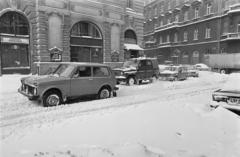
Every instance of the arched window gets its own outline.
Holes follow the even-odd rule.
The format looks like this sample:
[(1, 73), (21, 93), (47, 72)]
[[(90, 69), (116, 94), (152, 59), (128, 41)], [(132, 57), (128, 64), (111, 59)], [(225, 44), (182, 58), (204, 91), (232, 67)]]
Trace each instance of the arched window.
[(27, 19), (22, 15), (18, 13), (14, 12), (8, 12), (4, 14), (0, 17), (0, 33), (8, 34), (19, 35), (29, 35), (29, 27)]
[(71, 46), (70, 47), (70, 53), (71, 61), (78, 62), (97, 62), (102, 63), (103, 61), (103, 41), (101, 33), (99, 28), (93, 23), (86, 21), (80, 21), (73, 26), (71, 30), (70, 41)]
[(127, 30), (127, 32), (126, 30), (124, 35), (125, 43), (137, 44), (137, 38), (135, 32), (131, 30)]
[(102, 38), (99, 30), (96, 25), (92, 24), (94, 23), (84, 22), (80, 22), (76, 24), (75, 24), (72, 29), (71, 32), (71, 36), (89, 37), (96, 38)]

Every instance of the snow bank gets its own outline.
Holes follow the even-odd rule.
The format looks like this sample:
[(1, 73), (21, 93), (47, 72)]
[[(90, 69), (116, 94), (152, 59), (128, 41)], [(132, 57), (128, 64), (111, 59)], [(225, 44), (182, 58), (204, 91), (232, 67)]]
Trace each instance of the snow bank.
[[(117, 98), (112, 99), (83, 102), (52, 108), (44, 108), (31, 104), (33, 113), (41, 110), (41, 116), (35, 115), (40, 119), (33, 120), (34, 124), (31, 123), (31, 119), (25, 119), (24, 127), (20, 128), (14, 133), (6, 138), (1, 140), (1, 156), (8, 157), (18, 156), (19, 157), (51, 157), (55, 156), (60, 157), (131, 157), (135, 156), (142, 157), (204, 157), (225, 157), (227, 156), (236, 157), (240, 156), (240, 121), (238, 116), (222, 108), (211, 110), (206, 107), (211, 98), (211, 92), (215, 89), (220, 87), (228, 80), (239, 77), (236, 75), (221, 75), (216, 73), (206, 72), (200, 72), (200, 78), (190, 78), (186, 81), (168, 82), (160, 81), (153, 84), (149, 84), (131, 87), (127, 86), (121, 86)], [(20, 108), (26, 103), (32, 103), (16, 93), (19, 83), (20, 76), (14, 76), (3, 76), (0, 80), (5, 89), (1, 91), (5, 97), (0, 100), (4, 103), (0, 105), (4, 107), (1, 113), (5, 112), (3, 119), (10, 116), (6, 114), (12, 114), (11, 119), (18, 114), (25, 114), (25, 111)], [(6, 100), (12, 96), (16, 96), (15, 100)], [(86, 114), (78, 114), (78, 110), (82, 111)], [(43, 120), (40, 124), (37, 122)], [(11, 106), (15, 106), (14, 110)], [(1, 128), (5, 129), (2, 125)]]

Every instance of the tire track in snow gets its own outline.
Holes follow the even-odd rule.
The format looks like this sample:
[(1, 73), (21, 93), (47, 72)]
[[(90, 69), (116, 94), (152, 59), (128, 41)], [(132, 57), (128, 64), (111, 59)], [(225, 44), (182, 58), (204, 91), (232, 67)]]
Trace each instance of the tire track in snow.
[[(113, 110), (132, 106), (145, 104), (146, 102), (161, 101), (171, 101), (188, 97), (191, 97), (197, 95), (216, 89), (215, 85), (210, 87), (194, 87), (193, 89), (186, 91), (182, 91), (182, 89), (177, 89), (166, 90), (166, 92), (160, 94), (150, 95), (151, 93), (140, 94), (136, 95), (118, 97), (113, 99), (97, 100), (93, 101), (77, 103), (68, 105), (64, 105), (55, 107), (47, 108), (42, 108), (39, 110), (34, 110), (34, 112), (22, 113), (1, 118), (1, 122), (0, 127), (3, 131), (2, 139), (4, 139), (16, 132), (21, 128), (25, 128), (34, 125), (40, 125), (44, 123), (47, 123), (55, 121), (60, 121), (69, 118), (96, 113), (108, 110)], [(95, 104), (98, 100), (98, 105)]]

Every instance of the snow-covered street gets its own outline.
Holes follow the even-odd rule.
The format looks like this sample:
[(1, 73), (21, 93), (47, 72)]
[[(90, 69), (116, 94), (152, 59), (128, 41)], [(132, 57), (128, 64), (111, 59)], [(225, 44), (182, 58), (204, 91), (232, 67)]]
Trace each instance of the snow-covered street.
[[(152, 157), (156, 156), (167, 157), (227, 157), (236, 157), (240, 156), (240, 120), (239, 116), (221, 107), (214, 109), (210, 108), (212, 92), (221, 87), (233, 77), (239, 77), (239, 74), (227, 75), (222, 75), (212, 72), (202, 71), (199, 78), (189, 78), (185, 81), (170, 82), (166, 81), (158, 81), (154, 83), (131, 86), (119, 85), (118, 97), (109, 99), (75, 102), (55, 107), (44, 108), (36, 102), (32, 102), (17, 92), (17, 88), (21, 85), (19, 79), (25, 75), (5, 75), (0, 77), (1, 85), (1, 109), (0, 113), (1, 143), (1, 156), (8, 157), (29, 157), (33, 156), (37, 157), (41, 156), (48, 157), (58, 156), (67, 157), (104, 157), (108, 156), (125, 157)], [(240, 85), (238, 81), (235, 86)]]

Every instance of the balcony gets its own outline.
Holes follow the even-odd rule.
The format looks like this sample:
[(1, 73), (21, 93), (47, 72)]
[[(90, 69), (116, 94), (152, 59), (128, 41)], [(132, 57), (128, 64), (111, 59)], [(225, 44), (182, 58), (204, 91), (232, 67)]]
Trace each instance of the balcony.
[(225, 41), (228, 40), (240, 40), (240, 32), (235, 32), (237, 33), (228, 33), (224, 34), (221, 36), (221, 40)]
[(228, 15), (229, 14), (239, 13), (240, 11), (240, 3), (237, 4), (229, 7)]

